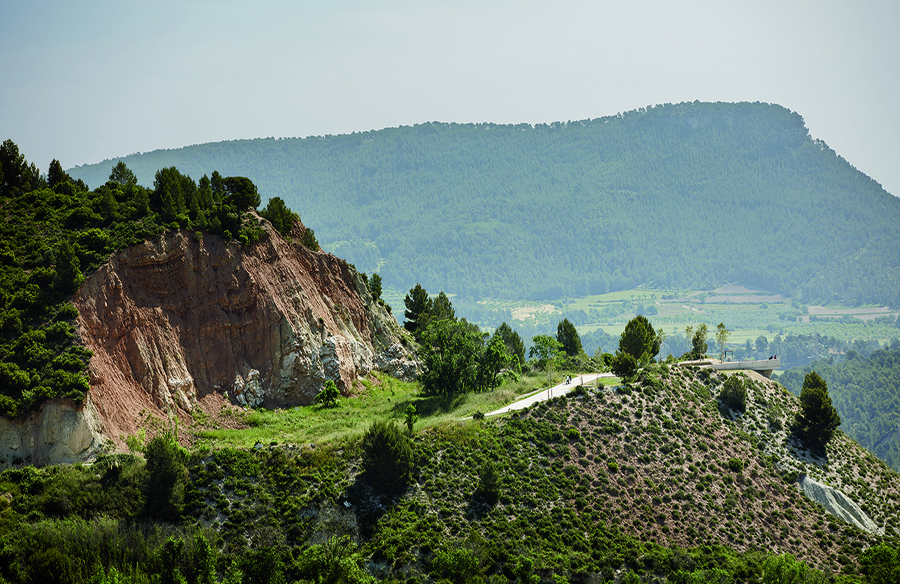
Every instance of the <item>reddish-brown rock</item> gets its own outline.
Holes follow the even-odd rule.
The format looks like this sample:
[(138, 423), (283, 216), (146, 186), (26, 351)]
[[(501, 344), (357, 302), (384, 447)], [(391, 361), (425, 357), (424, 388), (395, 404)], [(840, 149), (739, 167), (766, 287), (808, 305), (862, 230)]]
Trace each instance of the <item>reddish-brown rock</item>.
[[(164, 416), (190, 412), (204, 395), (219, 391), (240, 405), (287, 406), (311, 403), (326, 379), (333, 379), (343, 394), (351, 391), (358, 378), (378, 369), (404, 378), (415, 374), (417, 365), (402, 344), (404, 332), (393, 317), (378, 303), (373, 301), (361, 276), (343, 260), (324, 252), (314, 252), (282, 238), (264, 221), (265, 233), (259, 242), (246, 247), (208, 234), (198, 240), (191, 231), (167, 232), (154, 239), (114, 254), (106, 264), (88, 278), (74, 299), (79, 311), (79, 327), (85, 346), (94, 352), (90, 365), (91, 397), (106, 436), (113, 439), (135, 431), (141, 410)], [(295, 224), (295, 241), (305, 228)]]

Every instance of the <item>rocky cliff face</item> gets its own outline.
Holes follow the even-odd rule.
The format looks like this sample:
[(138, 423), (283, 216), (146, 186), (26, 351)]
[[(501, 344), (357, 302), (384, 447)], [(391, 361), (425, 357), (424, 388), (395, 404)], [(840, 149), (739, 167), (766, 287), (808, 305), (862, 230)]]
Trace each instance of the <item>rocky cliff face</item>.
[[(414, 377), (417, 365), (403, 344), (403, 330), (389, 313), (371, 298), (363, 278), (343, 260), (324, 252), (314, 252), (282, 238), (264, 221), (265, 234), (258, 243), (244, 246), (207, 235), (198, 240), (191, 231), (167, 232), (154, 239), (112, 255), (109, 262), (88, 278), (74, 300), (80, 314), (78, 322), (85, 346), (94, 352), (90, 365), (91, 397), (105, 436), (114, 439), (135, 431), (141, 410), (160, 416), (191, 413), (204, 396), (217, 391), (239, 405), (288, 406), (311, 403), (326, 379), (333, 379), (343, 394), (351, 392), (358, 379), (378, 369), (399, 377)], [(304, 227), (297, 223), (292, 239), (298, 241)]]

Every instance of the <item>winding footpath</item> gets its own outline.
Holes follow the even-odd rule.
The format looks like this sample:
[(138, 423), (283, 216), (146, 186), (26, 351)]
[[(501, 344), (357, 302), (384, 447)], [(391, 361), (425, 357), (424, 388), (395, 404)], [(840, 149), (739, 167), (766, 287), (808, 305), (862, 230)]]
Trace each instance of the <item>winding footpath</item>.
[(615, 377), (612, 373), (592, 373), (573, 377), (570, 385), (564, 382), (550, 388), (543, 389), (529, 396), (504, 407), (484, 415), (491, 416), (507, 413), (511, 411), (524, 409), (539, 402), (564, 395), (575, 389), (579, 385), (583, 385), (594, 381), (600, 378), (604, 378)]

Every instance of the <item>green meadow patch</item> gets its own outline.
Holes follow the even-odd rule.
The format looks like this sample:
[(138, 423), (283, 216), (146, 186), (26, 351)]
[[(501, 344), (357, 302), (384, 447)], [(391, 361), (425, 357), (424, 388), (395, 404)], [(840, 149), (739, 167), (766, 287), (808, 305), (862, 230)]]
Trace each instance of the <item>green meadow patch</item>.
[(250, 428), (203, 430), (197, 433), (200, 445), (215, 447), (233, 447), (248, 448), (260, 443), (296, 444), (342, 442), (358, 438), (369, 428), (374, 420), (394, 420), (399, 424), (405, 423), (407, 406), (414, 406), (419, 417), (415, 425), (416, 430), (470, 417), (477, 412), (486, 413), (503, 407), (540, 389), (559, 383), (563, 378), (563, 373), (525, 373), (508, 380), (495, 390), (490, 392), (442, 396), (423, 396), (419, 382), (404, 382), (379, 373), (363, 383), (364, 389), (352, 396), (340, 398), (334, 407), (314, 405), (269, 410), (261, 408), (238, 413)]

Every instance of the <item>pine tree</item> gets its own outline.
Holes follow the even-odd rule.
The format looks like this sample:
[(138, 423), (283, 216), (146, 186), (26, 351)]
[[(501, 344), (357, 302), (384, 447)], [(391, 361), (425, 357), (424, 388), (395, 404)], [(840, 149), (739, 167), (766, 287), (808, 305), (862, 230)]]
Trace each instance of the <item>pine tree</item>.
[(630, 355), (639, 361), (643, 358), (651, 359), (659, 353), (661, 344), (661, 339), (647, 318), (642, 315), (638, 315), (629, 321), (626, 326), (620, 337), (619, 347), (619, 351)]
[(556, 339), (562, 344), (563, 349), (568, 356), (577, 356), (582, 350), (582, 345), (581, 340), (574, 325), (566, 318), (558, 323)]
[(828, 392), (827, 383), (814, 371), (806, 375), (800, 394), (801, 410), (797, 413), (793, 428), (794, 432), (814, 446), (824, 447), (832, 438), (835, 432), (841, 423), (841, 419), (833, 405)]
[(437, 297), (431, 301), (429, 313), (430, 320), (444, 320), (448, 319), (455, 320), (455, 310), (446, 294), (442, 290)]
[(431, 309), (431, 300), (428, 295), (426, 290), (418, 283), (406, 296), (404, 300), (406, 308), (404, 315), (406, 319), (404, 326), (407, 330), (415, 334), (423, 329), (427, 316)]
[(109, 176), (109, 180), (124, 185), (137, 185), (137, 179), (133, 172), (120, 160), (113, 168)]
[(373, 273), (371, 277), (368, 281), (370, 292), (374, 300), (378, 301), (381, 297), (382, 291), (382, 279), (377, 273)]
[(518, 363), (521, 365), (525, 363), (525, 348), (524, 343), (519, 334), (514, 330), (504, 321), (495, 331), (495, 335), (499, 335), (503, 340), (510, 354), (517, 358)]

